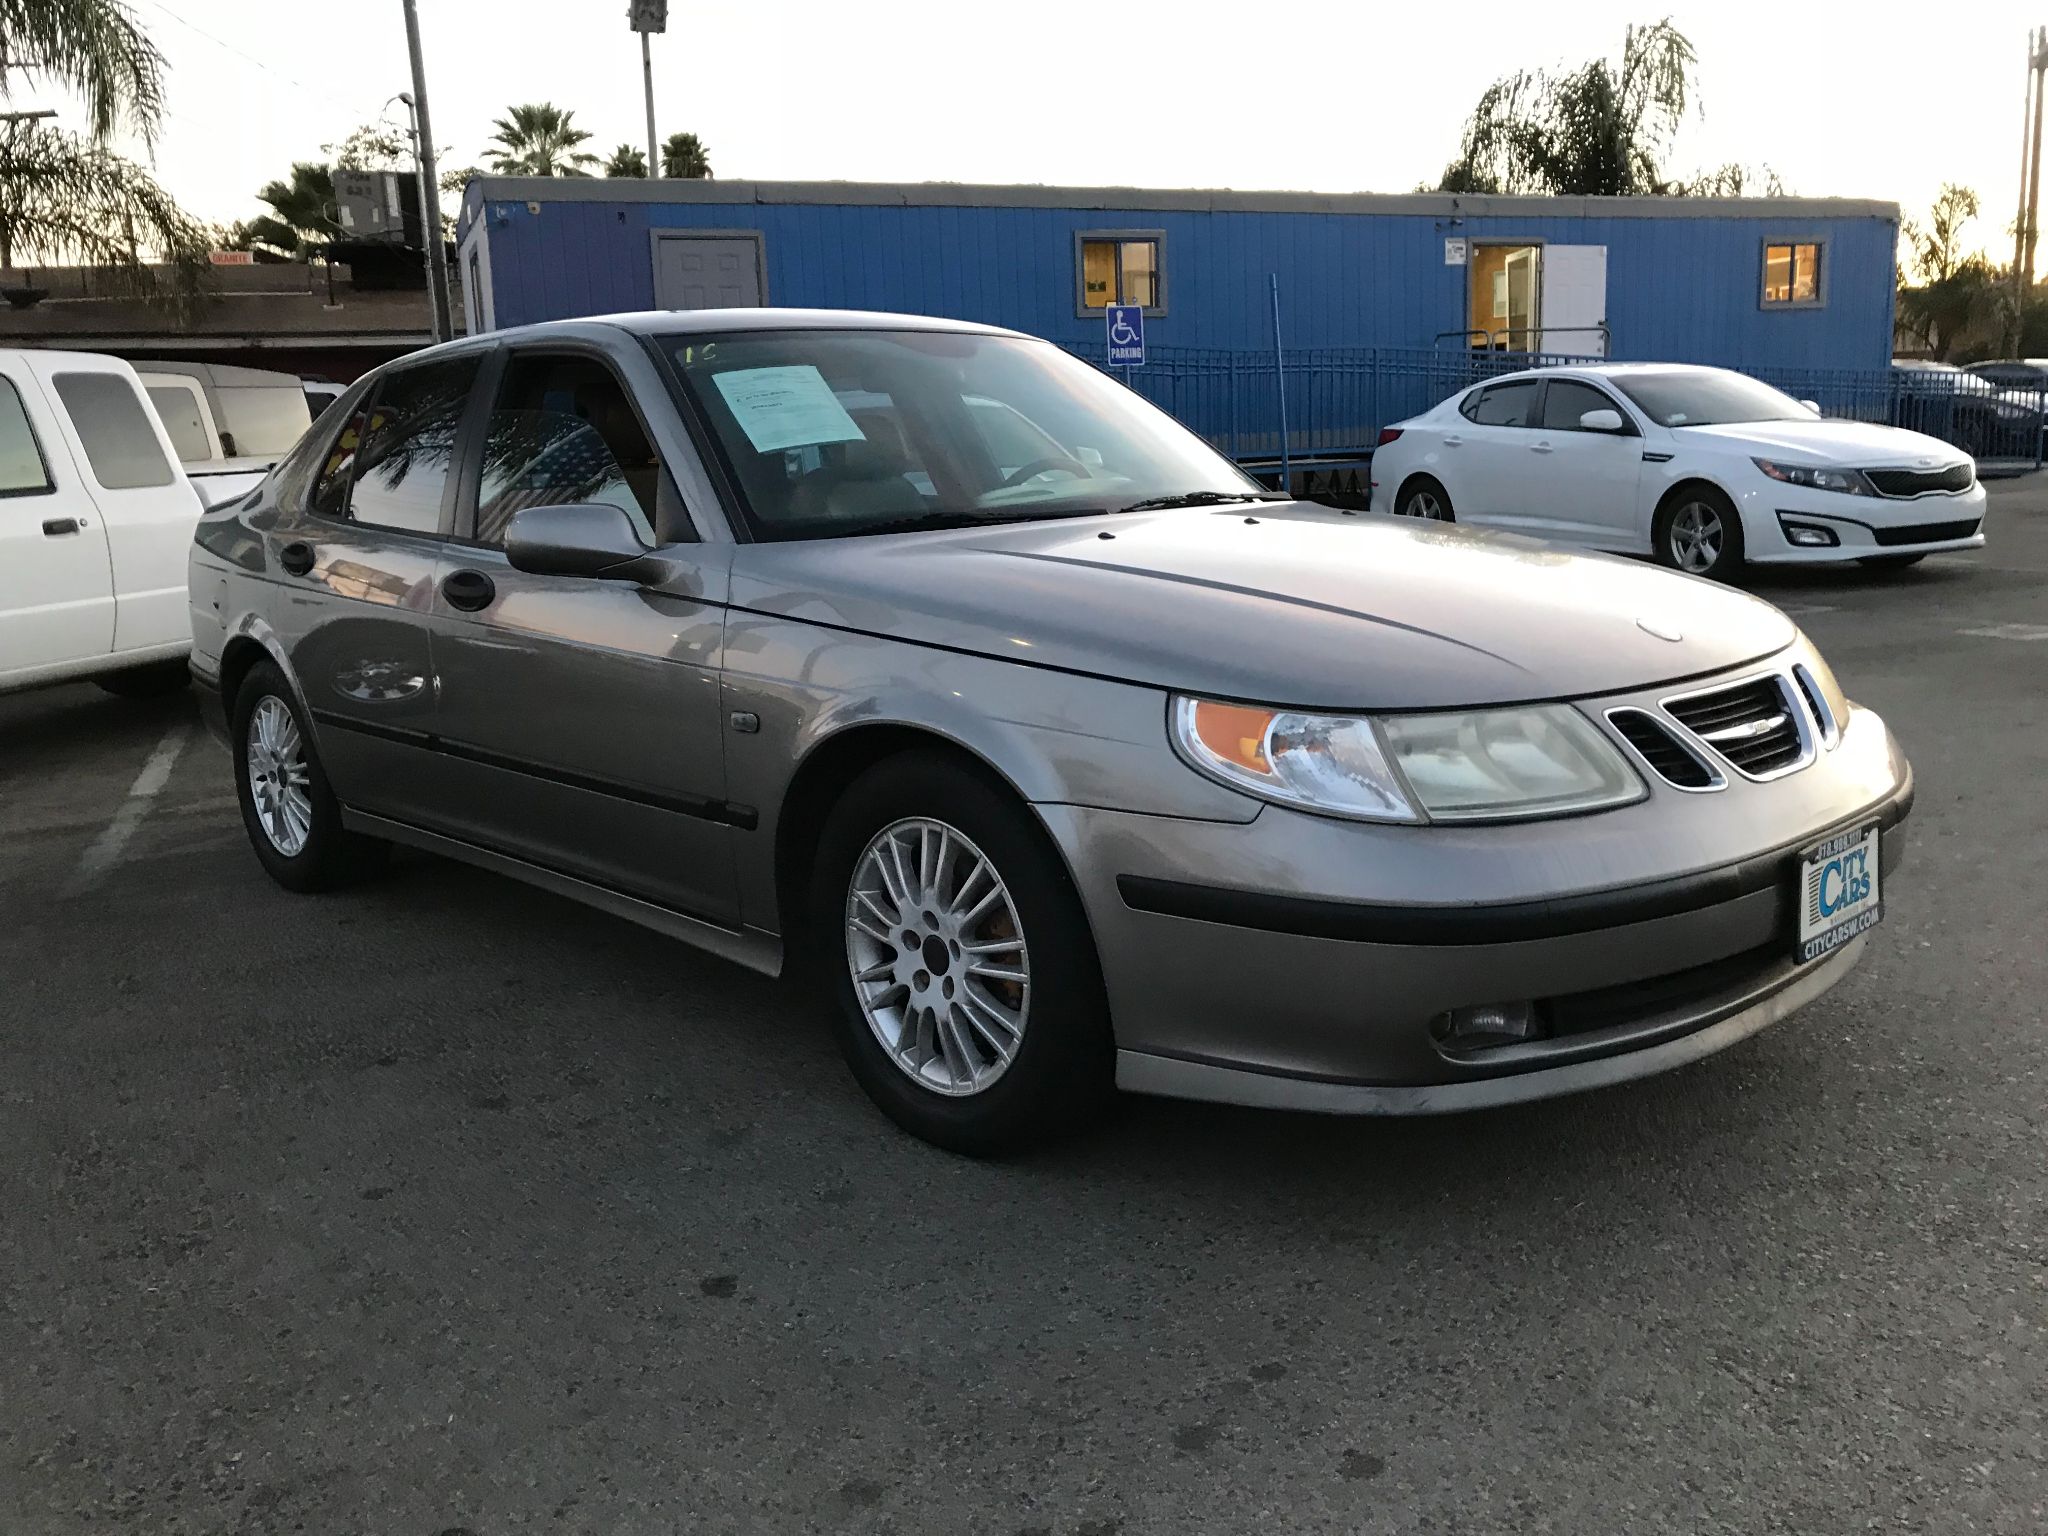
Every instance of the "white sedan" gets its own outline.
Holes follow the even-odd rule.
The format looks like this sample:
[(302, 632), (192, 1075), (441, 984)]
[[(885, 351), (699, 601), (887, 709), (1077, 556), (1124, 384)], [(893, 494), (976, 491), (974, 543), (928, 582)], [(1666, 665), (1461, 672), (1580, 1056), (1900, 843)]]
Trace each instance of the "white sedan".
[(1382, 433), (1371, 465), (1373, 509), (1523, 532), (1556, 542), (1654, 557), (1682, 571), (1724, 579), (1746, 562), (1909, 565), (1934, 552), (1981, 547), (1986, 503), (1970, 456), (1942, 440), (1888, 426), (1822, 418), (1815, 409), (1742, 374), (1715, 368), (1668, 364), (1609, 364), (1541, 369), (1489, 379)]

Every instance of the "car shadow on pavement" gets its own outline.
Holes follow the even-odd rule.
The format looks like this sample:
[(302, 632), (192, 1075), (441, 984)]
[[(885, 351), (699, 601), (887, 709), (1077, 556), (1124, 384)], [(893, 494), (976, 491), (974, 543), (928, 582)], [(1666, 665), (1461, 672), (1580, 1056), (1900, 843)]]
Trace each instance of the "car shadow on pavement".
[(196, 700), (189, 690), (149, 699), (122, 699), (87, 683), (27, 691), (0, 698), (0, 783), (12, 776), (73, 769), (84, 763), (106, 760), (124, 766), (129, 761), (120, 751), (131, 744), (145, 753), (171, 725), (182, 720), (197, 721)]

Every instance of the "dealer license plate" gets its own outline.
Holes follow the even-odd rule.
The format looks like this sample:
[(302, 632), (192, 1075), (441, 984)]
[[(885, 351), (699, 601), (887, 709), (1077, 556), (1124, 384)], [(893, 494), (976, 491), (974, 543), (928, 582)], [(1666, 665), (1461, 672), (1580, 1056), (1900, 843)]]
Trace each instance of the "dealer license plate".
[(1882, 914), (1880, 882), (1879, 829), (1873, 825), (1839, 834), (1801, 854), (1799, 868), (1799, 918), (1795, 954), (1802, 963), (1820, 958), (1880, 922)]

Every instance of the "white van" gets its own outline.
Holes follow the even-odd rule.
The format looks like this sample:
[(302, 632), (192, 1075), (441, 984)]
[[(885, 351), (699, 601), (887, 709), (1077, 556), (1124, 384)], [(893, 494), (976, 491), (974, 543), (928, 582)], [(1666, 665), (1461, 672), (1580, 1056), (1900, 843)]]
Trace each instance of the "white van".
[(312, 412), (304, 387), (296, 375), (224, 364), (148, 360), (138, 366), (138, 376), (201, 500), (210, 507), (238, 497), (256, 486), (278, 460), (286, 455), (311, 424)]
[(0, 348), (0, 693), (66, 679), (91, 678), (118, 695), (143, 695), (185, 686), (191, 634), (186, 575), (188, 551), (202, 506), (130, 364), (105, 355)]

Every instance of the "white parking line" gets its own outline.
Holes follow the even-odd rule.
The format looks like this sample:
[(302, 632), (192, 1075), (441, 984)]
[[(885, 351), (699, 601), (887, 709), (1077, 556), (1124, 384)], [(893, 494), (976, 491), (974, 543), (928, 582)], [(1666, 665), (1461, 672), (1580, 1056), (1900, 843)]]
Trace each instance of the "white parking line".
[(1965, 629), (1958, 632), (1965, 636), (2023, 641), (2039, 641), (2048, 640), (2048, 625), (2020, 623), (2001, 623), (1979, 627)]
[(167, 731), (144, 765), (114, 817), (82, 855), (63, 892), (67, 896), (79, 895), (91, 887), (105, 872), (119, 862), (128, 844), (150, 811), (154, 799), (166, 785), (177, 760), (191, 734), (190, 722), (181, 722)]

